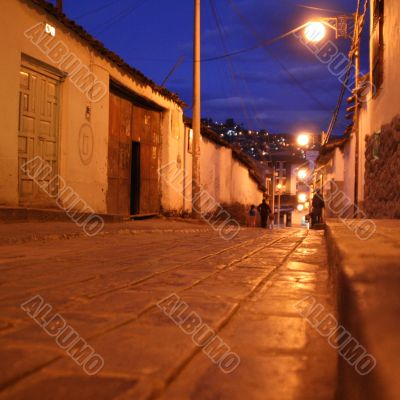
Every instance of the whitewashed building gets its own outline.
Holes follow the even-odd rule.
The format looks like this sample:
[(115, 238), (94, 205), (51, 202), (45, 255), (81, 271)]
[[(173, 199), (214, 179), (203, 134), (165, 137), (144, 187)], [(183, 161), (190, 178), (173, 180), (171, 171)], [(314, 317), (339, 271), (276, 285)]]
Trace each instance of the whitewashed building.
[[(84, 211), (88, 207), (95, 212), (122, 215), (166, 212), (181, 213), (191, 210), (190, 185), (177, 191), (170, 183), (169, 171), (163, 166), (175, 164), (181, 178), (191, 181), (190, 165), (189, 134), (183, 120), (184, 103), (178, 96), (159, 86), (127, 63), (54, 7), (51, 3), (43, 0), (3, 0), (0, 17), (0, 51), (3, 56), (1, 66), (0, 117), (0, 207), (75, 208)], [(261, 193), (245, 166), (246, 174), (239, 168), (232, 167), (232, 175), (244, 177), (232, 180), (238, 184), (236, 197), (217, 196), (220, 200), (248, 202)], [(221, 149), (218, 157), (209, 157), (205, 139), (202, 146), (207, 162), (202, 158), (202, 183), (211, 190), (226, 166), (222, 161), (227, 150)], [(52, 171), (41, 176), (34, 175), (31, 160), (42, 160)], [(215, 175), (209, 175), (209, 168), (215, 168)]]
[[(332, 181), (338, 182), (341, 190), (344, 194), (354, 205), (352, 215), (362, 212), (371, 217), (377, 217), (400, 218), (400, 110), (400, 76), (398, 72), (400, 57), (400, 8), (397, 0), (371, 0), (370, 5), (370, 33), (369, 37), (370, 55), (369, 73), (362, 78), (362, 84), (372, 88), (364, 98), (360, 99), (359, 106), (358, 120), (354, 120), (354, 127), (351, 135), (346, 135), (345, 140), (335, 147), (335, 151), (329, 151), (330, 159), (320, 170), (324, 175), (325, 183)], [(356, 150), (356, 134), (359, 138), (358, 152)], [(326, 155), (320, 162), (324, 164), (326, 160)], [(358, 162), (356, 167), (357, 153), (358, 153)]]

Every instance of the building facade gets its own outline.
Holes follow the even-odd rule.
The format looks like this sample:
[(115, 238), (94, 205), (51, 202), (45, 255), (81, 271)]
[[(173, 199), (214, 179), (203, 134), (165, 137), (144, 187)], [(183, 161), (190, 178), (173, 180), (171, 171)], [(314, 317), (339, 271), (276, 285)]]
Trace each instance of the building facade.
[(400, 218), (400, 106), (400, 76), (398, 71), (400, 56), (400, 8), (397, 0), (372, 0), (370, 14), (371, 18), (370, 45), (370, 72), (369, 77), (373, 90), (360, 110), (359, 124), (360, 146), (359, 175), (359, 193), (360, 205), (370, 217)]
[[(6, 62), (2, 64), (2, 92), (0, 104), (3, 114), (0, 123), (2, 142), (0, 153), (0, 204), (4, 206), (52, 207), (55, 199), (44, 193), (22, 166), (32, 159), (39, 158), (52, 166), (52, 173), (44, 178), (54, 182), (52, 175), (62, 177), (62, 182), (82, 197), (95, 212), (120, 214), (158, 212), (162, 201), (173, 202), (169, 195), (162, 199), (158, 168), (177, 156), (182, 144), (183, 121), (183, 103), (174, 95), (159, 87), (106, 48), (73, 22), (60, 13), (50, 4), (41, 0), (11, 0), (3, 4), (0, 45), (2, 53), (7, 55)], [(138, 192), (133, 194), (133, 202), (130, 193), (136, 188)], [(60, 191), (62, 187), (53, 187), (53, 191)], [(65, 200), (58, 197), (60, 204)]]
[[(9, 0), (2, 4), (0, 49), (4, 61), (1, 65), (0, 124), (0, 206), (7, 207), (61, 208), (121, 215), (167, 212), (183, 213), (191, 210), (191, 177), (189, 140), (183, 118), (184, 102), (164, 88), (159, 86), (123, 60), (45, 0)], [(202, 161), (204, 185), (211, 188), (215, 183), (206, 179), (225, 179), (213, 177), (206, 172), (211, 164)], [(252, 192), (254, 182), (246, 168), (247, 178), (243, 184), (244, 191)], [(178, 178), (186, 182), (178, 191), (170, 182)], [(213, 169), (223, 168), (224, 163), (212, 158)], [(38, 170), (37, 162), (46, 167)], [(207, 157), (207, 145), (203, 143), (204, 151)], [(164, 166), (175, 165), (176, 170)]]
[(352, 207), (341, 207), (346, 210), (345, 216), (349, 217), (366, 215), (373, 218), (400, 218), (400, 180), (399, 176), (400, 160), (400, 79), (398, 71), (400, 48), (400, 9), (396, 0), (371, 0), (370, 5), (370, 32), (369, 36), (370, 58), (369, 73), (362, 78), (362, 85), (371, 89), (361, 97), (358, 88), (353, 91), (358, 98), (358, 112), (356, 112), (351, 135), (347, 135), (337, 143), (334, 142), (325, 146), (325, 153), (319, 159), (319, 171), (323, 178), (326, 195), (329, 196), (330, 186), (340, 189), (342, 199), (346, 199), (346, 203), (351, 203)]

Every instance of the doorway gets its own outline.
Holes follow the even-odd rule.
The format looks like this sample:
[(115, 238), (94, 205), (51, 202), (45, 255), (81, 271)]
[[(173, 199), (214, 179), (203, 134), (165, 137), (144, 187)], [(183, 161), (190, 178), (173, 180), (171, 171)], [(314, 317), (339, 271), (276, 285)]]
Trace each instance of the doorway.
[(159, 213), (161, 205), (160, 185), (158, 171), (160, 159), (161, 138), (161, 111), (147, 103), (141, 104), (136, 95), (130, 95), (118, 88), (111, 85), (109, 108), (108, 172), (107, 205), (107, 212), (111, 214), (125, 215)]
[(131, 197), (130, 214), (132, 215), (139, 214), (140, 206), (140, 146), (140, 142), (132, 141), (132, 154), (131, 161), (132, 159), (131, 168), (131, 194), (130, 199)]
[[(44, 182), (49, 182), (56, 176), (58, 168), (58, 123), (59, 89), (60, 79), (45, 70), (28, 65), (22, 65), (19, 73), (20, 77), (20, 85), (19, 92), (20, 96), (19, 113), (18, 148), (19, 167), (35, 159), (40, 164), (49, 165), (49, 172), (40, 178)], [(25, 205), (43, 207), (54, 207), (53, 201), (49, 195), (39, 187), (31, 175), (19, 168), (18, 172), (19, 184), (19, 205)], [(51, 188), (47, 187), (55, 196), (57, 190), (55, 186)]]

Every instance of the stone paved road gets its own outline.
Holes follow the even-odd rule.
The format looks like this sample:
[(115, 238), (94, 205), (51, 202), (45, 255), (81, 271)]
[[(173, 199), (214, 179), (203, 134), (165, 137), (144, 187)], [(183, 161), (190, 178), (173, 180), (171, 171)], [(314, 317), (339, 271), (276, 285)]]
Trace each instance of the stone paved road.
[[(332, 306), (323, 233), (292, 228), (275, 231), (244, 229), (236, 239), (226, 242), (212, 232), (153, 234), (118, 234), (94, 238), (0, 246), (0, 347), (0, 399), (170, 399), (333, 399), (335, 386), (336, 356), (324, 340), (301, 317), (294, 305), (311, 294), (331, 312)], [(200, 347), (157, 307), (156, 303), (172, 293), (177, 294), (240, 358), (240, 365), (231, 374), (226, 374), (202, 352)], [(52, 325), (54, 336), (50, 336), (20, 308), (22, 303), (39, 294), (53, 309), (36, 317), (46, 322), (57, 313), (104, 359), (104, 366), (99, 373), (90, 376), (56, 343), (57, 325)]]

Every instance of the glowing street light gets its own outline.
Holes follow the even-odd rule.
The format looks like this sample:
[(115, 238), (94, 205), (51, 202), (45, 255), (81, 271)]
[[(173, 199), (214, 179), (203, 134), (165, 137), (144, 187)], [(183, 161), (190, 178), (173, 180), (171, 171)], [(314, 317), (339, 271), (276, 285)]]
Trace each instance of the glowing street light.
[(298, 199), (299, 203), (305, 203), (307, 201), (307, 197), (306, 193), (301, 193), (298, 195)]
[(309, 145), (310, 141), (310, 134), (306, 133), (302, 133), (297, 136), (297, 144), (301, 147), (305, 147)]
[(306, 27), (304, 32), (306, 39), (310, 42), (318, 42), (322, 40), (326, 35), (326, 26), (321, 22), (317, 22), (313, 21), (308, 23)]
[(297, 210), (300, 212), (302, 212), (304, 209), (304, 205), (302, 204), (298, 204), (297, 206)]
[(298, 172), (298, 178), (301, 180), (307, 179), (306, 178), (308, 174), (306, 169), (300, 169)]

